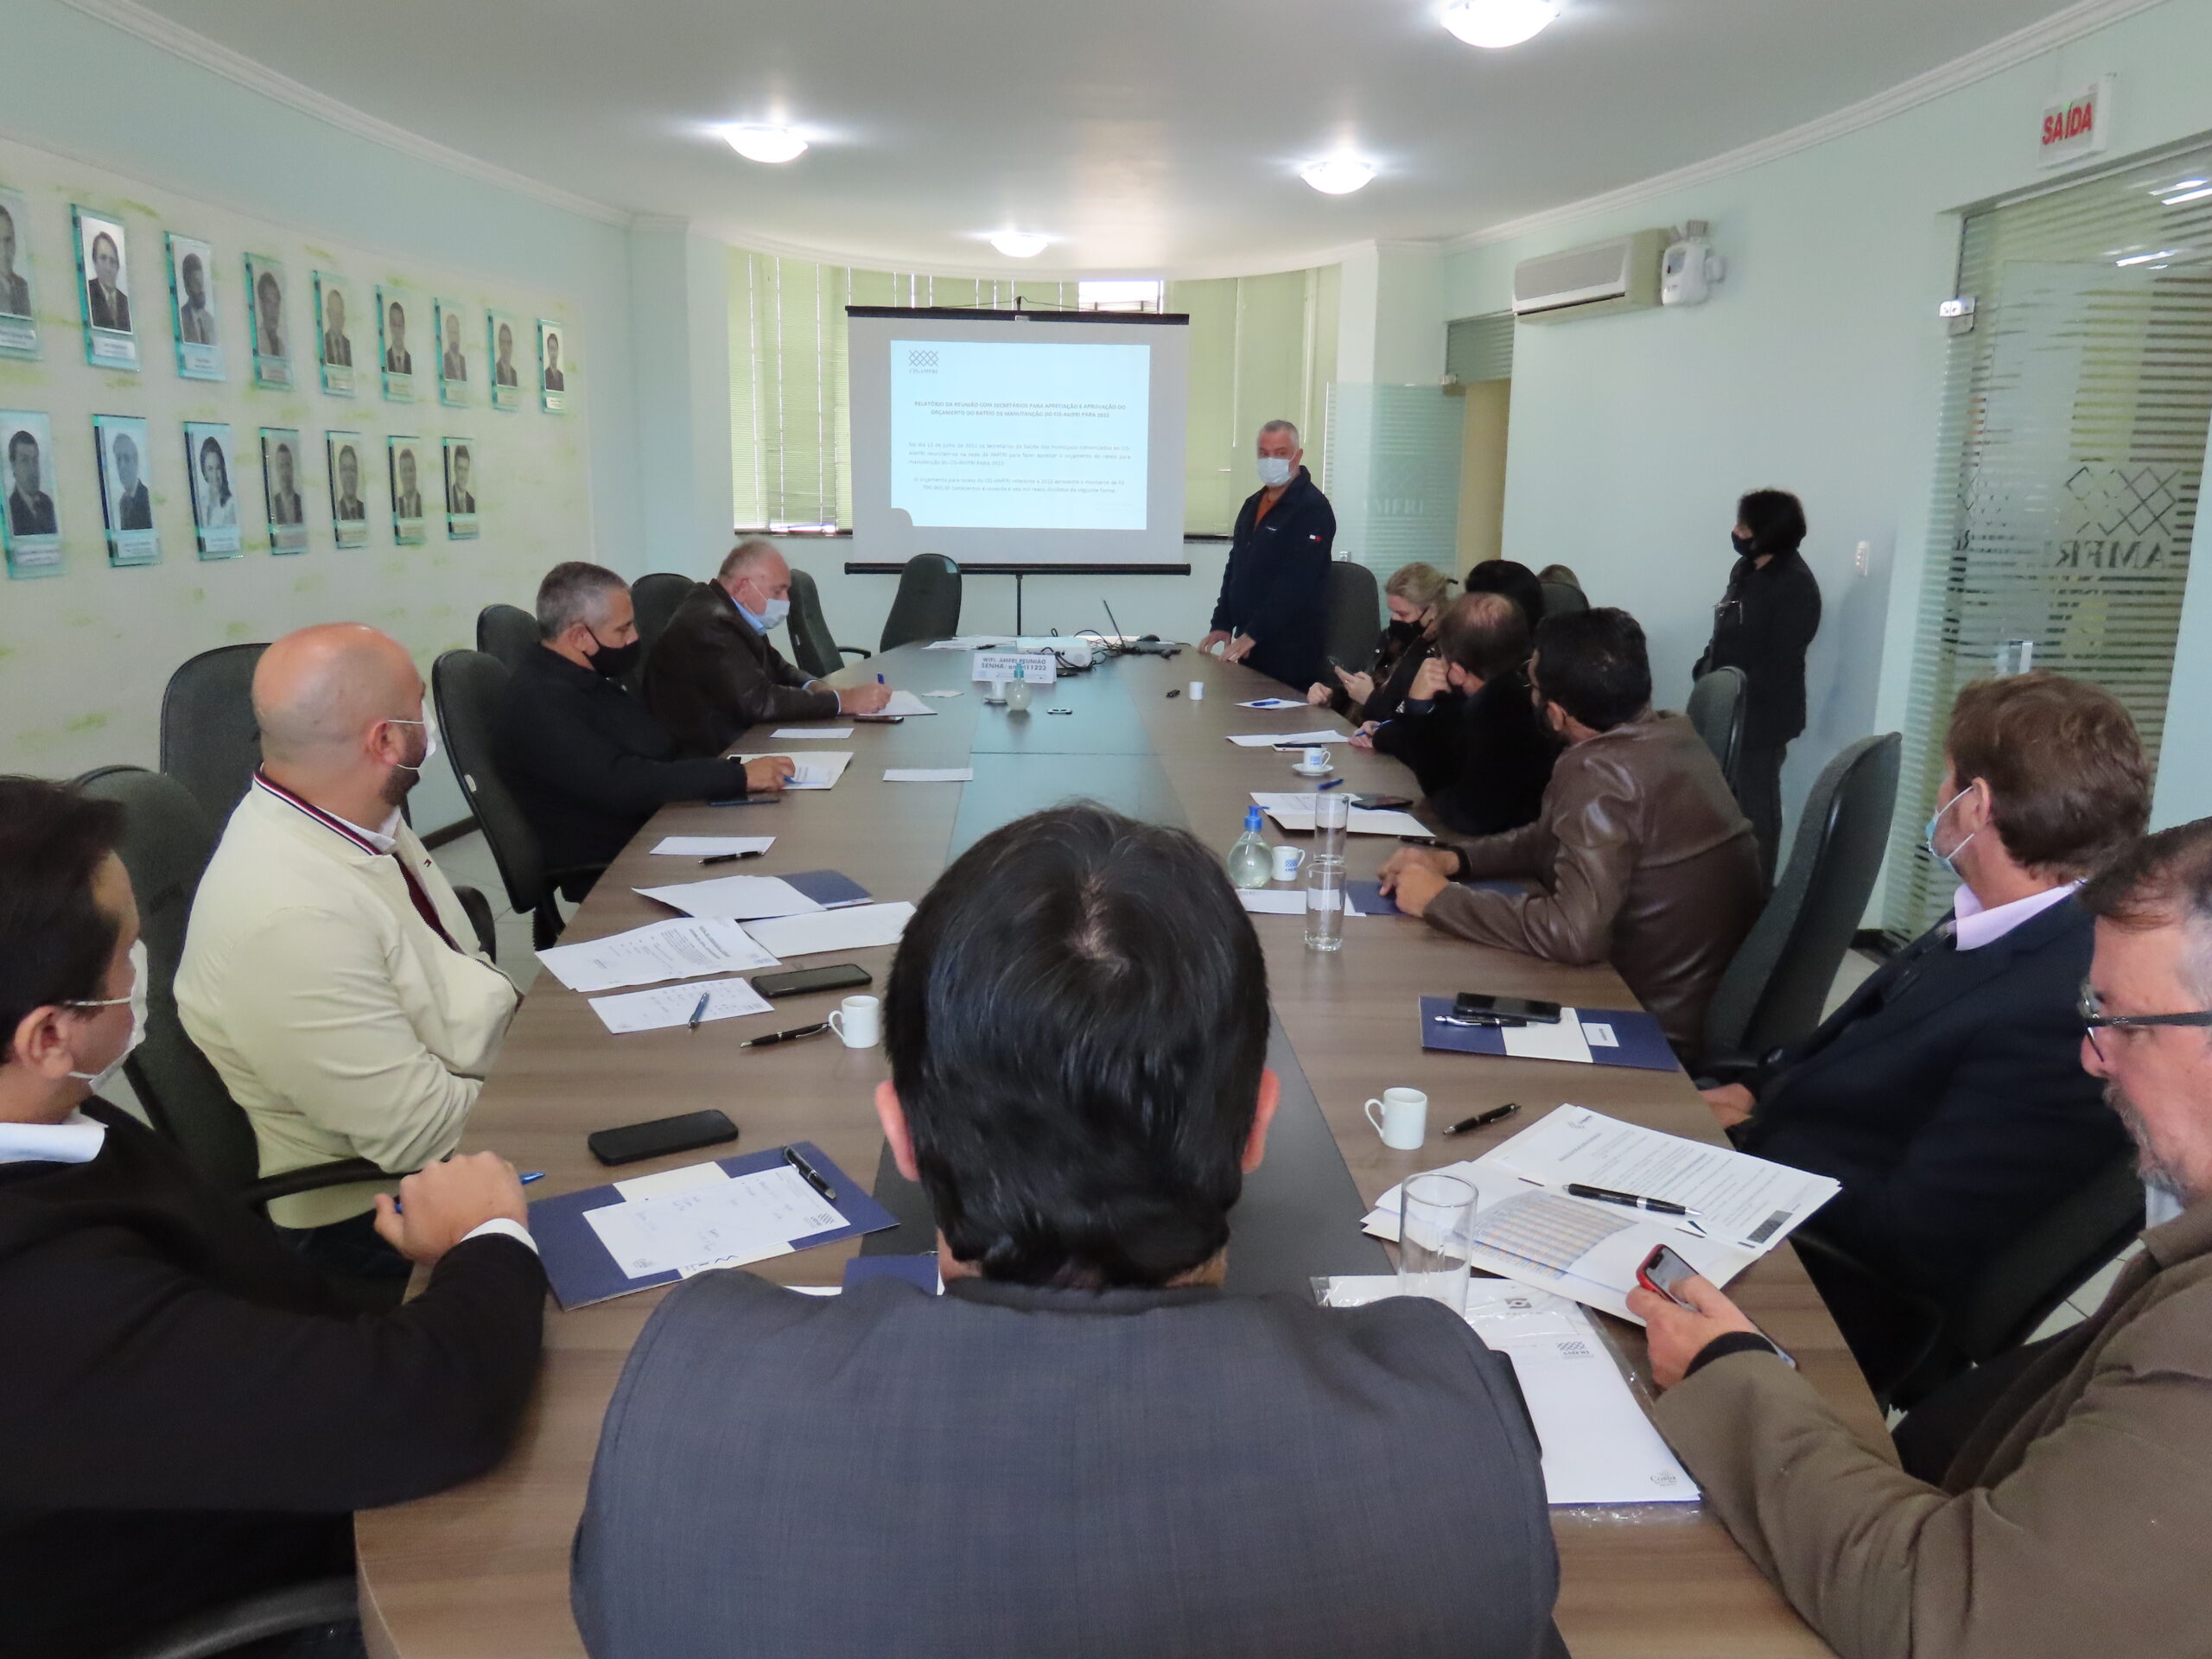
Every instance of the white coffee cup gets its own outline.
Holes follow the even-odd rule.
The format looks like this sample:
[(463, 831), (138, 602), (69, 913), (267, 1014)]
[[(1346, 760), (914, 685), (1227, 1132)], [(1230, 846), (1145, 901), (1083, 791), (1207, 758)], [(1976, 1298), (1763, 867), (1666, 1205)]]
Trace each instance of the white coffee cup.
[(1300, 848), (1286, 845), (1278, 845), (1272, 849), (1274, 878), (1280, 881), (1289, 881), (1295, 879), (1306, 855)]
[(1205, 696), (1205, 681), (1193, 681), (1188, 683), (1186, 695), (1192, 702), (1203, 701)]
[(848, 1048), (864, 1049), (874, 1046), (880, 1039), (880, 1005), (879, 998), (865, 995), (849, 996), (829, 1015), (828, 1023)]
[(1302, 749), (1300, 759), (1303, 770), (1318, 772), (1330, 769), (1332, 757), (1331, 750), (1322, 747), (1311, 747)]
[(1363, 1105), (1363, 1112), (1386, 1146), (1399, 1150), (1417, 1150), (1425, 1143), (1427, 1098), (1422, 1090), (1402, 1087), (1386, 1088), (1380, 1100), (1370, 1099)]

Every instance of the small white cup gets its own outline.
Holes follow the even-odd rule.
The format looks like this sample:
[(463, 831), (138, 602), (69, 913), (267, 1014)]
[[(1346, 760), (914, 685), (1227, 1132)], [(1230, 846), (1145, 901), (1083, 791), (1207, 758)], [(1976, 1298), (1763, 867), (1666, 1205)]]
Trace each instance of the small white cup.
[(1278, 845), (1272, 849), (1274, 878), (1279, 881), (1290, 881), (1295, 880), (1305, 857), (1303, 850), (1296, 847), (1286, 845)]
[(874, 1046), (880, 1039), (880, 1000), (872, 995), (853, 995), (843, 999), (840, 1007), (829, 1015), (828, 1022), (847, 1048), (864, 1049)]
[(1405, 1087), (1386, 1088), (1380, 1100), (1370, 1099), (1364, 1103), (1363, 1112), (1387, 1147), (1402, 1151), (1418, 1150), (1425, 1142), (1427, 1101), (1425, 1092)]
[(1331, 750), (1323, 747), (1307, 747), (1301, 751), (1301, 766), (1306, 771), (1317, 772), (1330, 769), (1332, 758)]
[(1205, 688), (1205, 681), (1193, 681), (1187, 683), (1186, 695), (1191, 702), (1204, 701)]

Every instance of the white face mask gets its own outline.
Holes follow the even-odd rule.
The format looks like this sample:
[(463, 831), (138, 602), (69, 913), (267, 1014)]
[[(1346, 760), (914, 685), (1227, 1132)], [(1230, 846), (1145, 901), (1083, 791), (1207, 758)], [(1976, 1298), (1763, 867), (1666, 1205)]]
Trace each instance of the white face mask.
[(419, 778), (421, 772), (440, 751), (439, 732), (429, 710), (426, 708), (423, 719), (420, 721), (393, 719), (387, 723), (423, 727), (426, 734), (426, 747), (421, 760), (410, 766), (404, 763), (395, 763), (405, 769), (416, 772)]
[(765, 601), (765, 612), (756, 613), (733, 597), (733, 601), (751, 626), (764, 634), (784, 622), (791, 610), (789, 598), (771, 598)]
[(1287, 458), (1277, 456), (1261, 456), (1257, 462), (1258, 475), (1263, 486), (1269, 488), (1280, 487), (1288, 484), (1292, 476), (1292, 465)]
[(1959, 874), (1955, 861), (1957, 856), (1980, 831), (1971, 832), (1947, 853), (1936, 848), (1936, 838), (1942, 820), (1953, 806), (1972, 791), (1973, 785), (1969, 784), (1941, 805), (1924, 825), (1923, 845), (1929, 853), (1945, 866), (1955, 877)]
[(124, 997), (73, 1001), (67, 1006), (88, 1008), (128, 1004), (133, 1012), (130, 1035), (122, 1050), (97, 1073), (71, 1071), (68, 1077), (88, 1082), (96, 1093), (118, 1072), (127, 1058), (145, 1039), (148, 1014), (148, 970), (146, 949), (143, 939), (134, 943), (128, 955), (134, 972), (131, 991)]

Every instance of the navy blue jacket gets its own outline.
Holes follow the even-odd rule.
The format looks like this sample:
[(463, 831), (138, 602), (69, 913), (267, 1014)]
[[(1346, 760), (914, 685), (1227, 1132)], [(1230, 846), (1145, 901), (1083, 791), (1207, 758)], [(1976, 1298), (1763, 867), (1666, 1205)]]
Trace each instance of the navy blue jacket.
[(1255, 643), (1246, 664), (1304, 693), (1321, 677), (1325, 652), (1328, 613), (1327, 575), (1336, 525), (1331, 505), (1302, 466), (1264, 519), (1255, 520), (1263, 491), (1255, 492), (1240, 509), (1224, 580), (1211, 625), (1213, 630), (1252, 636)]

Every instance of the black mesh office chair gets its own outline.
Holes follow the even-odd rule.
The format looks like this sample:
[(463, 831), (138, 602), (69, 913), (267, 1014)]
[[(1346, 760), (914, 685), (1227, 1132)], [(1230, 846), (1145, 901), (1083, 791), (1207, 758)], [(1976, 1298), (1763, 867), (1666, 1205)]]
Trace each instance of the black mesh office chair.
[(529, 653), (540, 648), (540, 634), (534, 614), (519, 607), (501, 602), (485, 607), (478, 615), (475, 633), (477, 650), (495, 657), (511, 670), (520, 667)]
[(1381, 599), (1373, 572), (1363, 565), (1343, 559), (1332, 561), (1327, 570), (1327, 626), (1325, 651), (1329, 658), (1350, 670), (1363, 669), (1372, 661), (1382, 619)]
[(260, 761), (259, 734), (251, 709), (251, 686), (265, 642), (223, 646), (188, 658), (170, 677), (162, 701), (159, 741), (160, 771), (181, 782), (197, 800), (211, 823), (219, 830), (245, 791)]
[(793, 567), (791, 570), (791, 610), (786, 626), (792, 661), (804, 672), (816, 678), (827, 677), (842, 667), (844, 655), (864, 658), (869, 654), (862, 649), (836, 645), (822, 609), (817, 587), (808, 572)]
[(690, 578), (675, 573), (656, 572), (642, 575), (632, 585), (631, 593), (641, 648), (640, 659), (648, 655), (678, 607), (698, 584)]
[(496, 737), (509, 669), (496, 658), (480, 652), (456, 650), (442, 653), (433, 665), (432, 692), (441, 729), (450, 749), (457, 778), (497, 865), (515, 912), (532, 917), (533, 944), (542, 949), (555, 943), (566, 925), (555, 897), (564, 883), (595, 879), (606, 865), (547, 870), (537, 834), (501, 778), (496, 764)]
[(1767, 1052), (1808, 1033), (1817, 1026), (1839, 966), (1861, 921), (1886, 845), (1897, 788), (1902, 738), (1894, 733), (1860, 739), (1842, 750), (1822, 771), (1808, 795), (1787, 865), (1761, 914), (1724, 974), (1707, 1010), (1699, 1073), (1720, 1082), (1739, 1076)]
[(219, 1659), (256, 1643), (355, 1619), (358, 1616), (357, 1579), (351, 1573), (264, 1591), (188, 1617), (119, 1652), (108, 1656), (108, 1659)]
[(1590, 609), (1589, 602), (1583, 590), (1574, 584), (1554, 581), (1541, 581), (1540, 585), (1544, 602), (1546, 618)]
[(962, 602), (962, 577), (958, 563), (942, 554), (923, 553), (910, 558), (903, 569), (897, 590), (880, 639), (879, 651), (885, 652), (908, 643), (951, 638), (958, 634)]
[(1718, 763), (1732, 795), (1736, 792), (1746, 706), (1747, 678), (1739, 669), (1723, 666), (1697, 678), (1685, 712)]

